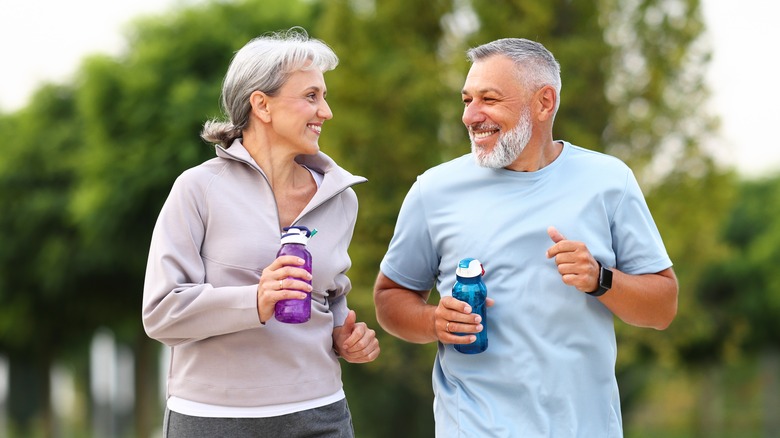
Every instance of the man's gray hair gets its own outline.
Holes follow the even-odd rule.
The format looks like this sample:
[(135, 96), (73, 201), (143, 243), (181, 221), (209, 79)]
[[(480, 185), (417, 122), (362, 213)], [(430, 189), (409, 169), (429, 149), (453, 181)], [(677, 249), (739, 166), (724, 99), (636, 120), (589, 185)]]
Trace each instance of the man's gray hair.
[(260, 91), (270, 96), (275, 96), (294, 72), (306, 69), (317, 69), (323, 72), (333, 70), (338, 64), (338, 58), (331, 48), (321, 41), (310, 37), (303, 28), (295, 27), (285, 31), (277, 32), (255, 38), (250, 41), (235, 54), (224, 79), (222, 89), (222, 107), (229, 120), (228, 122), (213, 120), (205, 122), (201, 137), (207, 141), (229, 147), (235, 139), (241, 137), (243, 129), (247, 127), (251, 110), (250, 95), (255, 91)]
[(517, 73), (521, 82), (527, 90), (535, 91), (547, 85), (552, 86), (556, 91), (557, 96), (555, 110), (556, 114), (560, 103), (561, 84), (560, 65), (551, 52), (540, 43), (522, 38), (504, 38), (467, 50), (467, 57), (473, 63), (495, 55), (502, 55), (511, 59), (517, 67)]

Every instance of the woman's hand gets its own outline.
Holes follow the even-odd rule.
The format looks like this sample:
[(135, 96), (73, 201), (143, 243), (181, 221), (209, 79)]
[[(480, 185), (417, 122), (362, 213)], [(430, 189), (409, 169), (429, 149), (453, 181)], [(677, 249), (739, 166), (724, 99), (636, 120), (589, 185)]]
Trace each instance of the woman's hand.
[(300, 266), (304, 265), (305, 261), (299, 257), (291, 256), (280, 256), (262, 271), (257, 290), (257, 309), (261, 323), (265, 324), (274, 314), (275, 305), (278, 301), (288, 299), (303, 299), (307, 296), (305, 292), (311, 292), (312, 286), (304, 281), (311, 281), (312, 275)]
[(336, 353), (342, 357), (347, 361), (353, 363), (364, 363), (372, 361), (377, 358), (380, 352), (379, 344), (374, 330), (368, 328), (364, 322), (356, 322), (356, 314), (354, 310), (350, 310), (347, 316), (343, 326), (334, 328), (333, 333), (333, 345)]

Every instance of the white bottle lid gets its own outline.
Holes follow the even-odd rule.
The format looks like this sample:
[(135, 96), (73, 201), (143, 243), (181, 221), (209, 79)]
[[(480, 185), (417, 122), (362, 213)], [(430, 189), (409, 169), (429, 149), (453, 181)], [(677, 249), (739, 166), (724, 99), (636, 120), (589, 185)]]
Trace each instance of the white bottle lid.
[(460, 261), (456, 270), (456, 275), (460, 277), (467, 278), (471, 278), (484, 275), (484, 269), (480, 261), (476, 259), (472, 258), (465, 258)]
[(288, 227), (284, 229), (285, 233), (281, 237), (281, 244), (296, 243), (306, 245), (312, 233), (305, 227)]

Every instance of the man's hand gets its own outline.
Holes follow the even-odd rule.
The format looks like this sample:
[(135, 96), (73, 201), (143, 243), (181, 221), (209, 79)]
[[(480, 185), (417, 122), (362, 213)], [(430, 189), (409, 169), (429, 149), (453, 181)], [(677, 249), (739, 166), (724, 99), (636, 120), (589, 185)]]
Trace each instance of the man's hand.
[[(469, 304), (458, 300), (450, 296), (446, 296), (441, 298), (437, 307), (434, 313), (434, 326), (437, 338), (443, 343), (448, 344), (469, 344), (476, 341), (476, 336), (470, 333), (480, 333), (484, 328), (480, 314), (471, 313), (473, 310)], [(486, 306), (491, 307), (494, 303), (493, 298), (487, 298)]]
[(574, 287), (583, 292), (593, 292), (598, 288), (599, 270), (599, 265), (583, 242), (567, 240), (556, 228), (551, 226), (547, 229), (548, 234), (555, 244), (547, 250), (547, 258), (554, 258), (560, 274), (564, 283)]

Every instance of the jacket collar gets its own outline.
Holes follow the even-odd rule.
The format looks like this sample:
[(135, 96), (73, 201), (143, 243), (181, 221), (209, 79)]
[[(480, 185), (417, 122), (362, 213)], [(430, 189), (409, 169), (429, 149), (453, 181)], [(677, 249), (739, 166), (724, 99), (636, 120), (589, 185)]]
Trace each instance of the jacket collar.
[[(367, 182), (366, 178), (354, 175), (342, 168), (330, 157), (320, 151), (316, 154), (312, 155), (299, 155), (295, 161), (301, 164), (324, 175), (320, 188), (312, 201), (313, 202), (322, 196), (329, 198), (351, 186), (362, 183)], [(235, 140), (228, 149), (219, 145), (215, 146), (217, 157), (241, 162), (257, 170), (267, 181), (267, 177), (242, 144), (240, 138)]]

